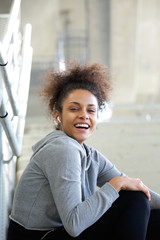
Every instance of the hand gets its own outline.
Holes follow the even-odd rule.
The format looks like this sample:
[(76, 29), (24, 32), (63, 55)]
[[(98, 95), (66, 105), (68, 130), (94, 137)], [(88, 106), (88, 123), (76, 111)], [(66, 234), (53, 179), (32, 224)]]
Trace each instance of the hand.
[(118, 193), (121, 190), (126, 190), (137, 191), (141, 191), (145, 193), (149, 201), (151, 200), (149, 189), (146, 185), (144, 185), (142, 181), (140, 179), (136, 178), (131, 178), (127, 176), (118, 176), (120, 177), (116, 177), (110, 180), (109, 182), (117, 191)]

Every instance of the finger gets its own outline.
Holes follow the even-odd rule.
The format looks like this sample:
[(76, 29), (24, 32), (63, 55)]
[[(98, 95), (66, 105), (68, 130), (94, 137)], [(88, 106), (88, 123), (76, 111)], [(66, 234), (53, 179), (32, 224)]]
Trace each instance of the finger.
[(144, 190), (143, 192), (145, 193), (149, 201), (151, 200), (151, 198), (149, 190)]
[(141, 180), (141, 182), (142, 190), (146, 195), (149, 201), (151, 200), (150, 192), (148, 187), (146, 185), (145, 186)]

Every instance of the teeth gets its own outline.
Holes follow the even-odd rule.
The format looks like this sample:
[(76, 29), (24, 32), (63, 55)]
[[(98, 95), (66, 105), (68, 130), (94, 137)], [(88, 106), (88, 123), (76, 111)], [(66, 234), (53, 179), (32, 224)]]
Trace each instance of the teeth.
[(78, 127), (83, 128), (88, 128), (90, 127), (86, 124), (76, 124), (77, 129)]

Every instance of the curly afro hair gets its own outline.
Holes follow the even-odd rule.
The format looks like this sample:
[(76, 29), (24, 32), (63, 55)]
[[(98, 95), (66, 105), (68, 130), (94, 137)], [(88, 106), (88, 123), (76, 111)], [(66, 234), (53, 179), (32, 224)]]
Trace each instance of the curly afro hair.
[(110, 78), (107, 67), (103, 65), (95, 63), (96, 64), (89, 64), (87, 63), (82, 65), (79, 63), (75, 63), (67, 62), (66, 65), (66, 70), (62, 72), (60, 71), (51, 71), (48, 75), (42, 90), (41, 94), (44, 98), (48, 105), (49, 115), (54, 116), (54, 111), (57, 110), (62, 112), (62, 105), (63, 101), (71, 91), (78, 89), (82, 89), (90, 91), (97, 99), (100, 112), (105, 108), (105, 102), (109, 102), (110, 98), (111, 87), (111, 83)]

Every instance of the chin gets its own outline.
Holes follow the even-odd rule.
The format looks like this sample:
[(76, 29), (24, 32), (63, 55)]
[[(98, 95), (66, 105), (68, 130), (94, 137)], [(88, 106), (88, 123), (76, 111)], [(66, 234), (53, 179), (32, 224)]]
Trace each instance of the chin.
[(83, 135), (77, 134), (73, 134), (72, 137), (73, 138), (80, 144), (82, 144), (89, 138), (91, 134), (87, 134), (82, 136)]
[(87, 136), (87, 138), (79, 139), (75, 139), (78, 143), (82, 145), (88, 138)]

